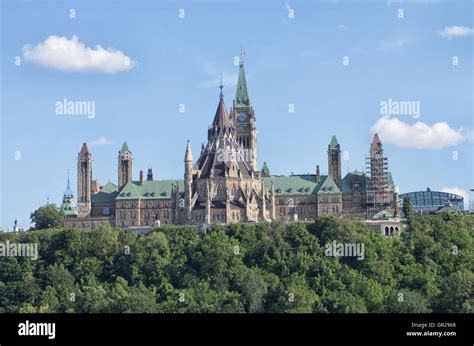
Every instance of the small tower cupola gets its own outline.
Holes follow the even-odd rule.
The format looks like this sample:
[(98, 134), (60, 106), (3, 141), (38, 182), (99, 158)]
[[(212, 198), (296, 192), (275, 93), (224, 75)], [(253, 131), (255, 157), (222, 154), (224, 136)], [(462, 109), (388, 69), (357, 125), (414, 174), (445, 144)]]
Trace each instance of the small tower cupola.
[(268, 177), (270, 176), (270, 172), (268, 167), (265, 161), (261, 171), (262, 177)]
[(152, 168), (148, 168), (147, 175), (147, 181), (152, 181), (153, 179), (153, 173)]

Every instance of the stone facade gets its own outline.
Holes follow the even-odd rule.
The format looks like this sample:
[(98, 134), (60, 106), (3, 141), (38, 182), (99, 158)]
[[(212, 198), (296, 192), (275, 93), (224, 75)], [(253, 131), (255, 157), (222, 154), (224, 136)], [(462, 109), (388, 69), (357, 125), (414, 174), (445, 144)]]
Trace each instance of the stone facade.
[[(101, 223), (109, 223), (115, 227), (125, 228), (152, 227), (162, 224), (197, 224), (275, 221), (308, 221), (326, 215), (367, 219), (367, 190), (371, 177), (357, 171), (341, 176), (341, 149), (335, 135), (328, 144), (328, 175), (321, 175), (318, 164), (315, 174), (281, 176), (271, 174), (266, 162), (260, 172), (257, 168), (257, 144), (256, 115), (248, 95), (244, 66), (240, 64), (236, 95), (229, 114), (225, 107), (222, 86), (216, 113), (207, 133), (207, 144), (202, 145), (198, 159), (194, 161), (189, 140), (186, 146), (184, 161), (184, 179), (172, 180), (153, 180), (153, 172), (149, 168), (146, 181), (141, 170), (139, 174), (139, 180), (132, 180), (132, 169), (133, 155), (127, 144), (123, 144), (118, 156), (118, 185), (109, 182), (97, 191), (92, 189), (92, 156), (85, 142), (78, 155), (78, 187), (77, 212), (70, 212), (65, 219), (66, 227), (90, 228)], [(383, 194), (388, 202), (383, 208), (387, 215), (397, 215), (397, 191), (388, 172), (386, 189)], [(376, 147), (383, 156), (382, 144), (376, 134), (370, 150)], [(71, 193), (68, 199), (70, 209)]]

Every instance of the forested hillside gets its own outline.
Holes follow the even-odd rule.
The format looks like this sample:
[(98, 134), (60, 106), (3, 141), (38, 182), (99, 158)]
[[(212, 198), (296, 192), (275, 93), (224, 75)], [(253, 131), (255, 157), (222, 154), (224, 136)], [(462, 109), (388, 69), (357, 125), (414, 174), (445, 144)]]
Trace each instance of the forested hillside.
[[(236, 224), (230, 227), (216, 226), (205, 234), (193, 227), (165, 226), (143, 236), (102, 226), (94, 230), (54, 229), (15, 233), (0, 233), (0, 242), (38, 243), (39, 256), (37, 260), (19, 257), (0, 257), (0, 312), (61, 312), (94, 313), (99, 312), (144, 313), (187, 313), (273, 312), (280, 313), (425, 312), (473, 312), (474, 216), (445, 215), (418, 217), (412, 220), (411, 227), (399, 237), (387, 238), (368, 229), (364, 223), (324, 217), (313, 223)], [(364, 244), (364, 258), (325, 256), (325, 244), (334, 242)]]

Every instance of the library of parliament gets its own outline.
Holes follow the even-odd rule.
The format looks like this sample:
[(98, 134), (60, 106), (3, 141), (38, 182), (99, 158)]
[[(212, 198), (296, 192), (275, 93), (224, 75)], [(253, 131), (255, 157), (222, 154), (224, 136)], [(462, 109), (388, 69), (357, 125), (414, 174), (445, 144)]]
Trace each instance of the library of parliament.
[(321, 174), (319, 165), (315, 166), (314, 174), (293, 175), (287, 176), (271, 175), (266, 162), (260, 170), (257, 165), (257, 145), (256, 114), (248, 94), (244, 64), (240, 62), (237, 87), (231, 110), (227, 112), (222, 91), (222, 84), (216, 112), (207, 132), (207, 144), (203, 144), (195, 162), (189, 141), (185, 145), (184, 162), (184, 179), (172, 180), (155, 180), (151, 168), (145, 174), (140, 170), (138, 180), (133, 179), (133, 155), (127, 143), (123, 143), (118, 155), (118, 176), (117, 185), (110, 182), (101, 187), (98, 181), (92, 179), (92, 154), (85, 142), (77, 156), (77, 202), (68, 183), (61, 207), (65, 214), (65, 227), (92, 228), (101, 223), (108, 223), (115, 227), (127, 229), (154, 227), (161, 224), (183, 224), (206, 225), (217, 223), (227, 224), (240, 222), (309, 221), (327, 215), (368, 220), (380, 217), (397, 216), (397, 189), (388, 170), (388, 160), (384, 154), (382, 142), (376, 133), (373, 137), (365, 164), (365, 172), (356, 171), (341, 175), (341, 149), (335, 135), (329, 139), (327, 151), (327, 175)]

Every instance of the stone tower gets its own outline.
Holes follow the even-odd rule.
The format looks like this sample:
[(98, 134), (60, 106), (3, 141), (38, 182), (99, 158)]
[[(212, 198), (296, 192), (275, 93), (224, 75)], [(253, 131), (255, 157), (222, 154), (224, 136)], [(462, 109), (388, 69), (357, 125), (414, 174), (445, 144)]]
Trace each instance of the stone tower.
[(193, 161), (191, 149), (189, 140), (188, 139), (186, 150), (184, 161), (185, 165), (184, 182), (185, 211), (186, 217), (186, 221), (189, 221), (191, 219), (192, 203), (192, 198), (193, 192), (192, 188), (193, 182)]
[(256, 119), (252, 104), (249, 98), (243, 61), (241, 60), (239, 67), (239, 72), (238, 81), (235, 98), (233, 102), (232, 119), (235, 125), (236, 131), (236, 138), (243, 148), (245, 155), (245, 159), (250, 165), (254, 171), (257, 171), (257, 149), (256, 126)]
[(338, 187), (341, 187), (341, 152), (339, 143), (338, 143), (335, 135), (333, 135), (330, 143), (328, 146), (328, 175), (331, 176)]
[(86, 143), (83, 143), (81, 150), (78, 155), (78, 169), (77, 173), (78, 179), (78, 201), (77, 205), (78, 211), (78, 217), (84, 217), (89, 215), (91, 210), (91, 194), (92, 172), (92, 158)]
[(128, 147), (126, 142), (124, 142), (120, 151), (118, 155), (118, 187), (119, 191), (129, 182), (132, 180), (132, 154)]

